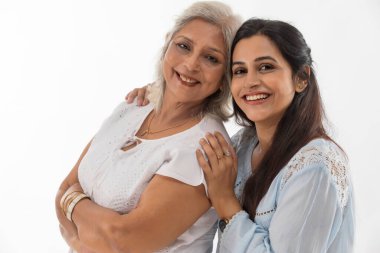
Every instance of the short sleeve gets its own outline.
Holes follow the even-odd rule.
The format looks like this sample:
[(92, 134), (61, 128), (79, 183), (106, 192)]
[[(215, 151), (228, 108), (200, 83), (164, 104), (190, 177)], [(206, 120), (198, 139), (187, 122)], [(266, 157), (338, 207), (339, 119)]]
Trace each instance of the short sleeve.
[(186, 184), (193, 186), (197, 186), (203, 183), (207, 194), (207, 186), (204, 175), (203, 171), (199, 165), (195, 153), (196, 147), (188, 147), (190, 148), (179, 149), (175, 149), (170, 151), (167, 158), (160, 168), (157, 170), (156, 174), (164, 176), (173, 178)]

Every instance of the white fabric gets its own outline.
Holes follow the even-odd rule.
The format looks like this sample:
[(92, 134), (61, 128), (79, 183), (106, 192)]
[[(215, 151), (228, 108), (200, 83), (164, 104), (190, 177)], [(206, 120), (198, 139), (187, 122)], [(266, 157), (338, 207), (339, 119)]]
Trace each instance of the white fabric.
[[(94, 201), (100, 205), (117, 211), (121, 213), (126, 214), (136, 207), (142, 193), (154, 175), (158, 174), (173, 178), (190, 185), (195, 186), (203, 184), (207, 190), (203, 172), (199, 166), (194, 152), (199, 146), (198, 141), (208, 132), (220, 131), (228, 138), (227, 134), (222, 122), (206, 115), (197, 125), (180, 133), (170, 136), (155, 140), (148, 140), (140, 139), (135, 136), (141, 125), (153, 108), (152, 104), (141, 108), (124, 102), (117, 107), (109, 118), (105, 121), (93, 140), (88, 152), (81, 162), (78, 173), (79, 180), (85, 192)], [(191, 227), (174, 242), (174, 244), (160, 252), (211, 252), (213, 239), (216, 228), (217, 214), (212, 207)], [(138, 140), (142, 142), (127, 151), (120, 150), (127, 143), (132, 144)]]

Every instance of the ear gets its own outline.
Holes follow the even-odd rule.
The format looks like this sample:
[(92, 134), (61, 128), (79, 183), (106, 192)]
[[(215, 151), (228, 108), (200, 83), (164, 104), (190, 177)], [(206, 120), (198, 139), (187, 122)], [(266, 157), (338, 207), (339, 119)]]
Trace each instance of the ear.
[(300, 76), (299, 75), (296, 79), (296, 84), (295, 91), (298, 93), (302, 93), (300, 92), (304, 91), (308, 84), (308, 82), (310, 75), (310, 70), (311, 72), (310, 66), (305, 66), (304, 69), (305, 70), (301, 72), (302, 77)]
[(300, 92), (304, 91), (308, 84), (308, 81), (306, 80), (298, 80), (296, 84), (295, 91), (298, 93), (302, 93)]

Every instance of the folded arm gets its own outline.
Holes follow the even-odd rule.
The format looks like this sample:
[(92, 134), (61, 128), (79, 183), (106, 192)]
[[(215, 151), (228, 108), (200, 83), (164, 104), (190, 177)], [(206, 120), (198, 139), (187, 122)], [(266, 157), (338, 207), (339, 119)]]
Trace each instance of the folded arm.
[(91, 141), (85, 148), (79, 158), (77, 162), (66, 178), (62, 182), (56, 195), (55, 202), (56, 214), (59, 222), (59, 226), (62, 237), (64, 238), (67, 244), (78, 252), (94, 252), (88, 248), (79, 240), (76, 226), (66, 218), (66, 217), (63, 213), (60, 203), (62, 197), (65, 192), (72, 186), (78, 183), (78, 178), (77, 174), (79, 165), (81, 161), (87, 152), (90, 146)]
[(138, 206), (128, 214), (121, 215), (116, 212), (98, 205), (90, 200), (86, 199), (78, 203), (73, 212), (73, 220), (77, 227), (80, 240), (91, 247), (104, 253), (111, 252), (151, 252), (164, 248), (172, 243), (193, 224), (210, 208), (210, 204), (206, 196), (203, 185), (194, 187), (183, 183), (171, 178), (158, 175), (155, 175), (142, 195)]

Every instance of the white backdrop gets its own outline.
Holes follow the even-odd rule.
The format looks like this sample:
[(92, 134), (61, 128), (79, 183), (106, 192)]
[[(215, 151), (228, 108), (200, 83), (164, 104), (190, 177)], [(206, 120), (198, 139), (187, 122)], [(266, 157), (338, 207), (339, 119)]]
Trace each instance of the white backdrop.
[[(29, 252), (51, 253), (67, 251), (67, 247), (60, 237), (54, 209), (54, 198), (59, 185), (76, 161), (81, 151), (96, 131), (103, 120), (133, 87), (140, 86), (152, 81), (155, 63), (166, 32), (173, 23), (174, 16), (194, 1), (187, 0), (165, 1), (134, 1), (132, 6), (125, 1), (88, 0), (64, 1), (42, 0), (0, 0), (0, 160), (0, 253)], [(279, 19), (290, 22), (300, 29), (311, 47), (327, 112), (334, 127), (335, 138), (346, 150), (350, 158), (357, 205), (357, 235), (356, 252), (379, 252), (380, 206), (379, 189), (380, 166), (378, 162), (380, 134), (379, 64), (380, 54), (380, 2), (376, 0), (318, 0), (266, 1), (230, 0), (226, 2), (245, 19), (253, 16)], [(227, 123), (231, 135), (238, 129), (233, 123)]]

